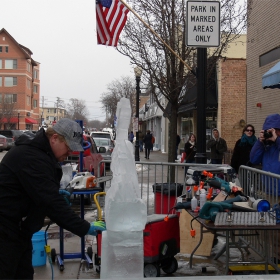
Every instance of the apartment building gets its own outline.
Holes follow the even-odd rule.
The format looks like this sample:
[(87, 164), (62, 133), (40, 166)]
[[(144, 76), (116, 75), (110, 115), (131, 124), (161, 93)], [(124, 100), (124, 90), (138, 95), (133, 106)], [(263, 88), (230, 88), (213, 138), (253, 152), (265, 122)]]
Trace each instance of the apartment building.
[(3, 129), (37, 130), (40, 122), (39, 108), (40, 92), (40, 63), (35, 61), (32, 57), (33, 53), (30, 49), (20, 44), (3, 28), (0, 31), (0, 128)]
[(49, 107), (43, 107), (45, 108), (40, 108), (40, 126), (43, 125), (44, 125), (48, 126), (53, 124), (57, 121), (66, 116), (66, 110), (63, 108), (57, 107), (59, 108)]

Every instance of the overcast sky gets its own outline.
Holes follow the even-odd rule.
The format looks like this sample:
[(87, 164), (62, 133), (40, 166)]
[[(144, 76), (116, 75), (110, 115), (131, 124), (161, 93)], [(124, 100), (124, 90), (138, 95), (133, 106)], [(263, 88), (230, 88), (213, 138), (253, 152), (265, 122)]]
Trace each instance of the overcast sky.
[(105, 120), (105, 114), (101, 109), (101, 103), (99, 103), (101, 93), (106, 92), (107, 84), (123, 76), (134, 76), (133, 71), (133, 66), (130, 65), (128, 58), (122, 55), (113, 47), (108, 47), (96, 44), (96, 33), (95, 0), (7, 0), (1, 2), (0, 29), (5, 28), (16, 41), (28, 48), (33, 52), (32, 58), (36, 61), (40, 63), (40, 96), (41, 94), (40, 107), (42, 104), (42, 95), (45, 99), (44, 106), (53, 106), (58, 96), (68, 104), (70, 98), (76, 98), (81, 100), (85, 100), (90, 113), (89, 119), (94, 119)]

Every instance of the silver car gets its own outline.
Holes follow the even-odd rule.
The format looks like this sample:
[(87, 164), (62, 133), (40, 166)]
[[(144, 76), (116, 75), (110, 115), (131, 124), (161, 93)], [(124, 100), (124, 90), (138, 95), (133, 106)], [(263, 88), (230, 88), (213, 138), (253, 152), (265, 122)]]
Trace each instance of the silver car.
[[(93, 137), (94, 141), (95, 142), (98, 149), (98, 151), (100, 147), (104, 147), (106, 150), (106, 152), (104, 153), (102, 153), (102, 158), (103, 156), (104, 160), (111, 160), (111, 155), (114, 148), (114, 144), (112, 140), (108, 138), (105, 138)], [(110, 167), (110, 163), (106, 163), (106, 168)]]

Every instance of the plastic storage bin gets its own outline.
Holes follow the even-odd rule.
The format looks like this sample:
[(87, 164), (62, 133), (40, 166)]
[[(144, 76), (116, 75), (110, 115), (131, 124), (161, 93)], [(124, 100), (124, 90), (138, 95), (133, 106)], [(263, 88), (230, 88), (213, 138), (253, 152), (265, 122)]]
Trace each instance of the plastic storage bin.
[(155, 183), (153, 186), (153, 191), (155, 194), (155, 214), (168, 214), (169, 210), (173, 207), (174, 207), (176, 202), (176, 198), (182, 194), (183, 189), (183, 185), (179, 183)]

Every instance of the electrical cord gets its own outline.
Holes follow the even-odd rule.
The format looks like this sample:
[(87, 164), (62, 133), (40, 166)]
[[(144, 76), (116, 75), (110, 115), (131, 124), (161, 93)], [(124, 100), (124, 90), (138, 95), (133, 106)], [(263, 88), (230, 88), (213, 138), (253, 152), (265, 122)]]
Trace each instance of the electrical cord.
[(50, 221), (47, 226), (45, 230), (45, 250), (47, 257), (48, 261), (49, 261), (52, 273), (52, 280), (54, 279), (54, 274), (52, 260), (51, 255), (51, 251), (50, 247), (47, 243), (47, 232), (51, 224), (51, 221)]

